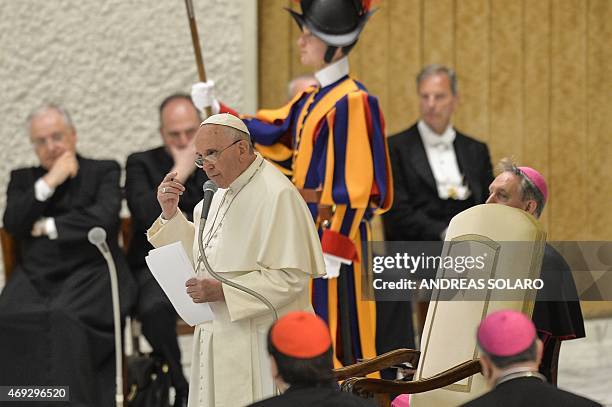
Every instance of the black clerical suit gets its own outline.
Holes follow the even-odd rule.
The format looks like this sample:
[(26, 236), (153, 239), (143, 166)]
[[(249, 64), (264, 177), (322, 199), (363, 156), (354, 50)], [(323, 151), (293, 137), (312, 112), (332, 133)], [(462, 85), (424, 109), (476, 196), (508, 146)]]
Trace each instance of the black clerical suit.
[(601, 404), (574, 394), (559, 389), (535, 377), (524, 377), (514, 379), (501, 383), (489, 392), (473, 400), (462, 405), (462, 407), (535, 407), (601, 407)]
[[(458, 166), (471, 195), (465, 200), (441, 199), (438, 194), (438, 189), (417, 124), (412, 127), (388, 138), (394, 185), (394, 201), (391, 209), (383, 217), (386, 241), (441, 241), (441, 234), (455, 215), (472, 206), (486, 202), (488, 195), (488, 188), (493, 179), (492, 167), (487, 145), (457, 131), (453, 144)], [(401, 303), (378, 301), (377, 307), (377, 354), (400, 348), (415, 348), (411, 305), (408, 300)], [(388, 379), (395, 378), (383, 373), (384, 377)]]
[[(128, 260), (139, 286), (139, 293), (136, 311), (142, 324), (143, 333), (152, 346), (154, 351), (168, 361), (173, 385), (179, 394), (186, 395), (188, 391), (188, 384), (184, 376), (181, 365), (181, 356), (176, 335), (176, 313), (171, 304), (146, 266), (145, 257), (153, 247), (147, 242), (146, 231), (159, 216), (161, 211), (157, 198), (157, 188), (174, 164), (173, 160), (164, 147), (159, 147), (151, 150), (131, 154), (128, 158), (126, 166), (126, 180), (125, 189), (127, 202), (132, 216), (133, 236), (128, 253)], [(194, 207), (203, 197), (202, 186), (207, 179), (206, 174), (201, 170), (196, 168), (184, 185), (186, 189), (180, 197), (179, 208), (191, 221)]]
[(539, 371), (552, 383), (556, 383), (557, 361), (554, 356), (555, 350), (563, 340), (575, 339), (585, 337), (584, 323), (577, 291), (570, 267), (562, 256), (550, 245), (546, 243), (540, 277), (544, 283), (543, 289), (537, 293), (532, 319), (537, 329), (539, 337), (544, 344), (543, 355)]
[(374, 403), (370, 400), (361, 398), (353, 394), (342, 392), (336, 386), (301, 386), (295, 385), (286, 390), (283, 394), (253, 403), (248, 407), (351, 407), (373, 407)]
[[(4, 227), (15, 238), (19, 248), (17, 266), (0, 296), (0, 385), (61, 385), (70, 387), (71, 406), (114, 406), (115, 382), (115, 351), (110, 279), (106, 262), (95, 246), (88, 242), (87, 235), (91, 227), (100, 226), (106, 230), (108, 243), (117, 266), (122, 311), (125, 315), (135, 299), (135, 285), (125, 260), (117, 244), (121, 195), (119, 184), (120, 168), (116, 162), (92, 160), (77, 156), (79, 168), (76, 177), (67, 179), (44, 203), (35, 198), (35, 182), (47, 172), (41, 167), (19, 169), (12, 172), (8, 188)], [(54, 217), (58, 239), (51, 240), (47, 236), (31, 237), (31, 231), (34, 223), (42, 217)]]

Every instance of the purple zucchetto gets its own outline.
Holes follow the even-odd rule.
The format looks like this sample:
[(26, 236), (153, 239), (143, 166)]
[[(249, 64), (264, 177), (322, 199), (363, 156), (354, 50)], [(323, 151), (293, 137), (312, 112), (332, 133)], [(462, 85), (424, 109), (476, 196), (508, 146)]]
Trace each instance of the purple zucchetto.
[(518, 168), (535, 186), (539, 190), (542, 195), (544, 199), (544, 203), (546, 203), (548, 195), (548, 190), (546, 182), (543, 176), (536, 170), (530, 167), (523, 166)]
[(532, 321), (526, 316), (520, 312), (509, 310), (501, 310), (493, 313), (487, 316), (481, 323), (477, 331), (477, 340), (482, 350), (491, 355), (501, 357), (514, 356), (528, 349), (533, 343), (536, 338), (536, 330)]

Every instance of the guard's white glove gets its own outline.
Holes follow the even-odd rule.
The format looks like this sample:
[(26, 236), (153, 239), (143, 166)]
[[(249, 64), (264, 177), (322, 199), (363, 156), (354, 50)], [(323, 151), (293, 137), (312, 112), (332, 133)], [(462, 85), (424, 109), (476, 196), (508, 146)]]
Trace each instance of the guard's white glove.
[(203, 111), (206, 107), (210, 107), (213, 114), (218, 114), (220, 110), (220, 104), (215, 96), (215, 85), (213, 80), (209, 80), (206, 82), (199, 82), (192, 85), (191, 93), (191, 97), (194, 104), (199, 111)]
[(326, 275), (323, 276), (324, 279), (337, 278), (339, 275), (341, 264), (345, 264), (349, 265), (352, 264), (352, 261), (336, 256), (330, 254), (324, 253), (323, 256), (325, 264)]

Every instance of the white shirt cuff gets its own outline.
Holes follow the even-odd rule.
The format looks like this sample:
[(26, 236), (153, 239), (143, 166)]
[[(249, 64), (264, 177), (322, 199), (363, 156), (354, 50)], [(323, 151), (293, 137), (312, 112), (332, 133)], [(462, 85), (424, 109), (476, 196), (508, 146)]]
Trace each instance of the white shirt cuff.
[(58, 238), (58, 235), (56, 226), (54, 218), (45, 218), (45, 224), (47, 235), (50, 240), (54, 240)]
[(352, 264), (352, 260), (351, 260), (337, 256), (327, 253), (323, 253), (324, 258), (326, 258), (343, 264), (350, 265)]
[(43, 202), (49, 199), (54, 193), (55, 189), (50, 187), (41, 177), (34, 183), (35, 193), (35, 197), (37, 201)]

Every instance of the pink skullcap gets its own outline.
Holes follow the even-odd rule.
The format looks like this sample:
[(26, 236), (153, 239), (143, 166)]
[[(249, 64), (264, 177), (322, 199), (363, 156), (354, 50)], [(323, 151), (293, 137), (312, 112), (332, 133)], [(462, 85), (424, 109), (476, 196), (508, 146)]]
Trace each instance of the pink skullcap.
[(273, 346), (281, 353), (288, 356), (300, 359), (307, 359), (317, 357), (328, 351), (332, 344), (329, 330), (325, 322), (320, 318), (314, 314), (302, 311), (295, 311), (287, 314), (278, 320), (273, 326), (270, 334)]
[(548, 191), (547, 185), (545, 180), (543, 176), (536, 170), (530, 167), (518, 167), (529, 180), (533, 183), (543, 196), (545, 202), (547, 201)]
[(483, 350), (490, 355), (503, 357), (516, 355), (528, 349), (532, 344), (536, 338), (536, 333), (535, 326), (529, 318), (520, 312), (509, 310), (501, 310), (493, 313), (487, 316), (481, 323), (478, 329), (477, 334), (478, 343)]

